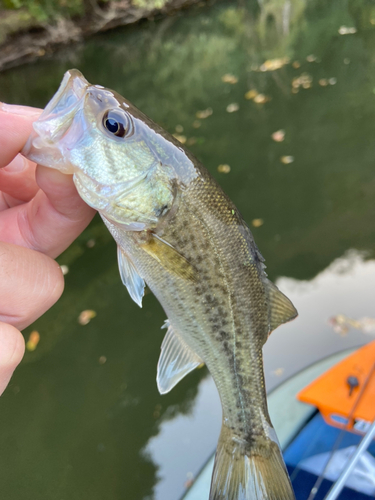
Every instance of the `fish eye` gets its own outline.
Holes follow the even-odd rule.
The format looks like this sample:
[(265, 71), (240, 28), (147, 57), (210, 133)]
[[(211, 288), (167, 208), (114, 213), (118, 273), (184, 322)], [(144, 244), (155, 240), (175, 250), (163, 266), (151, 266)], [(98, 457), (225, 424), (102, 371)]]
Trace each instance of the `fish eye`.
[(128, 131), (129, 125), (129, 121), (126, 114), (118, 110), (109, 110), (104, 114), (102, 122), (107, 131), (116, 136), (121, 138), (125, 137)]

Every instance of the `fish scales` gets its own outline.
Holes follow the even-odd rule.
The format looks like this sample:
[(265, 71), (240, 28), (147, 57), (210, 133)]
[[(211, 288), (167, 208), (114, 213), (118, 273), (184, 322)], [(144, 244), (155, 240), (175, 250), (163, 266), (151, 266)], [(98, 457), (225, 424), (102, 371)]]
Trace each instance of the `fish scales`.
[[(145, 282), (162, 305), (168, 317), (167, 330), (158, 366), (158, 387), (162, 393), (167, 392), (184, 376), (204, 360), (217, 386), (223, 408), (223, 423), (217, 450), (209, 500), (292, 500), (294, 496), (273, 428), (268, 413), (263, 369), (262, 348), (272, 329), (296, 316), (294, 306), (266, 277), (263, 261), (249, 229), (234, 205), (200, 163), (172, 137), (115, 92), (91, 86), (76, 69), (67, 73), (58, 92), (47, 106), (24, 150), (24, 154), (35, 161), (73, 174), (78, 191), (86, 202), (98, 210), (118, 245), (120, 274), (132, 297), (140, 304)], [(59, 135), (55, 141), (49, 123), (56, 125), (60, 116)], [(69, 112), (63, 113), (64, 102), (70, 102)], [(78, 131), (79, 141), (71, 131)]]

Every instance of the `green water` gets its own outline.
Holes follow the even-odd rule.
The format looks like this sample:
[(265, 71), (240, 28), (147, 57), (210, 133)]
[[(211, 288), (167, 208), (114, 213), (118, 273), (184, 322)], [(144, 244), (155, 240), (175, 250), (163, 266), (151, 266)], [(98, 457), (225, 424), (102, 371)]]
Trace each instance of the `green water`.
[[(99, 35), (81, 45), (71, 46), (49, 59), (0, 74), (0, 100), (43, 107), (56, 90), (66, 69), (78, 67), (89, 81), (117, 90), (172, 133), (179, 124), (192, 152), (201, 159), (236, 204), (246, 220), (263, 219), (263, 225), (253, 228), (255, 239), (266, 261), (269, 277), (310, 281), (350, 249), (367, 252), (364, 260), (372, 258), (375, 240), (375, 6), (364, 0), (323, 2), (319, 0), (282, 2), (275, 0), (261, 2), (217, 3), (210, 7), (196, 8), (177, 16)], [(63, 298), (43, 317), (25, 331), (26, 338), (34, 328), (42, 337), (35, 351), (27, 353), (0, 402), (0, 491), (5, 500), (176, 500), (184, 490), (184, 481), (163, 476), (162, 464), (154, 458), (147, 445), (175, 422), (190, 422), (197, 411), (198, 390), (209, 380), (205, 369), (194, 372), (163, 398), (157, 392), (155, 377), (165, 315), (152, 294), (146, 295), (142, 311), (131, 301), (118, 276), (115, 244), (98, 217), (73, 245), (57, 261), (69, 267)], [(191, 470), (197, 471), (214, 447), (215, 437), (200, 450), (198, 441), (185, 452), (176, 437), (175, 446), (168, 445), (169, 460), (182, 475), (181, 454)], [(291, 61), (275, 71), (256, 70), (265, 60), (288, 57)], [(307, 72), (311, 86), (292, 93), (292, 80)], [(98, 315), (85, 327), (77, 322), (81, 310), (94, 309)], [(245, 99), (244, 94), (253, 88), (270, 100), (262, 104)], [(195, 128), (196, 112), (210, 107), (214, 111)], [(280, 129), (285, 130), (285, 141), (273, 142), (271, 134)], [(339, 35), (340, 26), (356, 27), (356, 34)], [(239, 81), (233, 84), (221, 81), (224, 74), (233, 74)], [(230, 173), (219, 173), (217, 167), (221, 164), (231, 165)], [(285, 165), (279, 158), (292, 155), (294, 161)], [(227, 106), (237, 102), (238, 110), (229, 114)], [(308, 329), (308, 322), (300, 313), (302, 329)], [(363, 303), (360, 292), (350, 303)], [(195, 438), (203, 432), (198, 425), (193, 432)], [(318, 84), (321, 79), (332, 79), (328, 85)], [(160, 493), (160, 484), (171, 484)], [(362, 314), (375, 315), (373, 310), (365, 310)]]

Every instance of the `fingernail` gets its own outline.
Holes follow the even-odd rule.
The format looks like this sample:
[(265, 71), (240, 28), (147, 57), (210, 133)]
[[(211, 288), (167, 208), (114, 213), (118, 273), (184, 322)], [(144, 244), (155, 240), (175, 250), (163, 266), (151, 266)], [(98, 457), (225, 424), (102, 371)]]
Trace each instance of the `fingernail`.
[(13, 105), (8, 104), (0, 102), (0, 110), (9, 113), (24, 116), (37, 116), (42, 112), (39, 109), (27, 106)]
[(24, 157), (20, 154), (18, 154), (7, 166), (2, 168), (1, 170), (10, 173), (19, 173), (23, 171), (25, 169), (26, 165), (26, 161)]

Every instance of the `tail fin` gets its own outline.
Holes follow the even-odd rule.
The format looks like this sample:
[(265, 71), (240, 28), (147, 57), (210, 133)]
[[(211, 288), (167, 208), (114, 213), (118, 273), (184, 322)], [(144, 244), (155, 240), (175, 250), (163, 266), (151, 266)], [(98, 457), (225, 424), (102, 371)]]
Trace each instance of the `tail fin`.
[(269, 440), (265, 441), (263, 446), (256, 445), (253, 449), (249, 449), (235, 437), (227, 427), (223, 425), (221, 432), (216, 454), (209, 500), (295, 500), (294, 494), (279, 446), (274, 442)]

